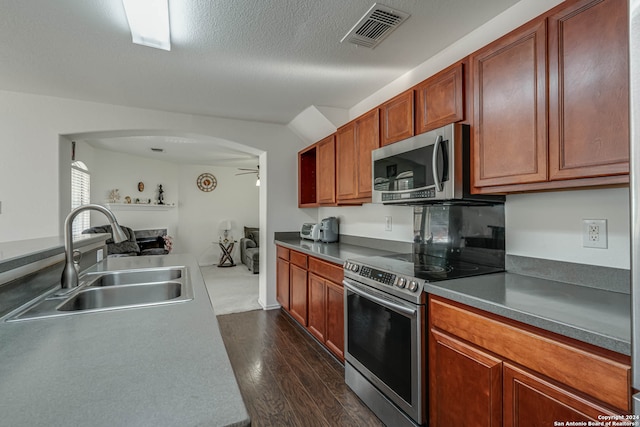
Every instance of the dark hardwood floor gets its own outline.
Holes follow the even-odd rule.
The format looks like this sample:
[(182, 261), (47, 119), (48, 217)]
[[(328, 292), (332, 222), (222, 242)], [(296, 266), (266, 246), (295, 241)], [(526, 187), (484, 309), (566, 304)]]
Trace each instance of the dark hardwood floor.
[(379, 420), (344, 383), (344, 367), (331, 356), (284, 313), (279, 310), (258, 310), (247, 312), (217, 316), (224, 342), (246, 406), (254, 426), (384, 426)]

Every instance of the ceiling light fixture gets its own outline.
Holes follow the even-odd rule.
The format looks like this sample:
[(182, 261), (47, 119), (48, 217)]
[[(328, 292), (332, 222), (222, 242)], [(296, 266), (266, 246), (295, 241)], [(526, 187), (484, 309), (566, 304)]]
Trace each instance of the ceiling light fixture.
[(169, 51), (171, 49), (170, 42), (170, 34), (169, 17), (168, 0), (122, 0), (132, 36), (133, 43)]

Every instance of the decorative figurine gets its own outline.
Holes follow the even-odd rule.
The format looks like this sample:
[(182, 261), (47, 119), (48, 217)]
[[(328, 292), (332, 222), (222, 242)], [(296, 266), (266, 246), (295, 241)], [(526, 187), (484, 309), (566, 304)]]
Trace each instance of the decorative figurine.
[(163, 196), (164, 191), (161, 184), (160, 183), (158, 190), (158, 205), (164, 205), (164, 194)]
[(109, 196), (109, 202), (112, 203), (119, 203), (120, 199), (119, 191), (118, 189), (114, 189), (110, 191)]
[(143, 182), (139, 182), (138, 185), (138, 190), (139, 192), (143, 192), (144, 190), (144, 184)]

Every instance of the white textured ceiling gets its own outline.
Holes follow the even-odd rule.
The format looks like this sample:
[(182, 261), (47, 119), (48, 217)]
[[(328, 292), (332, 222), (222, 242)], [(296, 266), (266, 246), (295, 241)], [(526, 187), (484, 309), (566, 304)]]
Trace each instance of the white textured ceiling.
[(2, 0), (0, 9), (0, 89), (161, 110), (286, 124), (310, 105), (348, 109), (368, 96), (517, 2), (512, 0), (384, 0), (379, 3), (410, 13), (411, 17), (373, 50), (339, 41), (375, 2), (368, 0), (170, 0), (171, 48), (169, 52), (132, 44), (122, 3), (118, 0)]

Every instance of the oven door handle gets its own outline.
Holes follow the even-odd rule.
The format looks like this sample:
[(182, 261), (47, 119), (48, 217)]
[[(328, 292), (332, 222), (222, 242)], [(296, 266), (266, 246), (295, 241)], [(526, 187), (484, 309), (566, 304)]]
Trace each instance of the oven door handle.
[(345, 280), (343, 280), (343, 284), (345, 288), (354, 293), (364, 298), (368, 299), (377, 303), (384, 307), (411, 317), (416, 316), (417, 310), (406, 307), (384, 299), (370, 293), (364, 292), (349, 283)]

